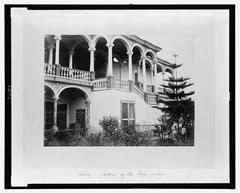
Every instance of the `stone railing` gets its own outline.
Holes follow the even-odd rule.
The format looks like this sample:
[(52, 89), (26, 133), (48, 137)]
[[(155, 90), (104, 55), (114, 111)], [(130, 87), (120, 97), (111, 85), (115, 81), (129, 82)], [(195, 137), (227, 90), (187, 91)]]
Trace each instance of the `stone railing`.
[(71, 69), (67, 67), (59, 66), (57, 65), (45, 64), (44, 69), (45, 75), (52, 76), (64, 77), (65, 78), (81, 80), (90, 81), (91, 79), (91, 73), (87, 71), (84, 71), (75, 69)]
[(154, 86), (150, 85), (147, 85), (147, 92), (149, 93), (153, 93), (154, 91)]
[(129, 91), (129, 82), (124, 80), (114, 79), (113, 80), (114, 88), (117, 88), (122, 90)]
[(139, 82), (137, 82), (135, 83), (137, 87), (141, 90), (143, 90), (143, 83)]
[(56, 69), (57, 66), (56, 65), (46, 64), (44, 66), (44, 71), (45, 75), (54, 76), (56, 76), (57, 72), (56, 74), (57, 71), (57, 67)]
[(145, 100), (148, 104), (152, 105), (156, 105), (157, 103), (157, 95), (153, 93), (145, 93)]
[(135, 85), (134, 86), (134, 92), (136, 92), (144, 101), (144, 92), (141, 90)]
[(98, 90), (107, 89), (108, 85), (108, 83), (107, 78), (97, 78), (99, 79), (95, 79), (93, 82), (93, 88), (94, 90)]

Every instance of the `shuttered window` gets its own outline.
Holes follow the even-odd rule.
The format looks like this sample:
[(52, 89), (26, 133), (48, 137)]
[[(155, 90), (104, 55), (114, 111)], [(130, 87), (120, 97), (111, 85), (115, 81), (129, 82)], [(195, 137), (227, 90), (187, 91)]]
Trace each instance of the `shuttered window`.
[(123, 127), (126, 126), (133, 126), (135, 123), (135, 104), (132, 102), (121, 102), (121, 123)]

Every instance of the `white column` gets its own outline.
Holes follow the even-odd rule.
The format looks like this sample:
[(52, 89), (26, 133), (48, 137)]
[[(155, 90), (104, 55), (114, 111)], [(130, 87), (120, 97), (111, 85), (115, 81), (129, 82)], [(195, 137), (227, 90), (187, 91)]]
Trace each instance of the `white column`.
[(132, 58), (133, 52), (131, 51), (126, 53), (128, 54), (128, 60), (129, 74), (129, 80), (132, 81)]
[(49, 48), (49, 58), (48, 62), (49, 64), (53, 64), (53, 53), (54, 45), (50, 45)]
[(113, 70), (112, 55), (112, 49), (114, 45), (115, 44), (107, 44), (108, 50), (108, 67), (107, 76), (113, 76)]
[(59, 98), (58, 97), (54, 97), (53, 100), (54, 100), (53, 113), (53, 127), (54, 131), (57, 131), (58, 130), (57, 123), (57, 102)]
[(154, 68), (154, 73), (155, 77), (154, 75), (155, 81), (155, 93), (157, 93), (158, 89), (159, 84), (158, 86), (157, 72), (157, 63), (155, 63)]
[(140, 81), (140, 73), (141, 73), (140, 69), (140, 65), (139, 63), (137, 69), (138, 77), (138, 81)]
[(142, 62), (143, 76), (143, 91), (146, 92), (147, 92), (146, 77), (146, 61), (145, 57), (142, 57)]
[(150, 71), (151, 69), (151, 85), (152, 87), (154, 82), (153, 77), (153, 67), (151, 67)]
[(56, 65), (60, 65), (59, 62), (59, 53), (60, 43), (61, 37), (56, 35), (55, 35), (54, 39), (56, 40), (56, 48), (55, 59), (55, 63)]
[(74, 52), (75, 51), (70, 51), (69, 54), (69, 68), (72, 69), (72, 60)]
[(164, 80), (165, 76), (164, 78), (165, 72), (162, 72), (162, 84), (164, 84)]
[(94, 53), (96, 49), (94, 48), (90, 48), (88, 49), (90, 52), (90, 72), (94, 72)]

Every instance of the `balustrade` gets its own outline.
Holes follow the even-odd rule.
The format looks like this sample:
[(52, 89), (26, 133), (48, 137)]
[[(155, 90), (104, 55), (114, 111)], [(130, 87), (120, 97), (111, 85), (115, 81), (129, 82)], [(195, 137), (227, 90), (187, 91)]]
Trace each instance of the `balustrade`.
[(90, 81), (91, 77), (91, 73), (89, 72), (75, 69), (71, 69), (67, 67), (60, 66), (48, 64), (45, 64), (45, 74), (51, 76), (58, 76), (66, 78), (73, 79), (81, 80)]
[(153, 93), (154, 91), (154, 87), (151, 85), (147, 85), (147, 92), (149, 93)]
[(117, 88), (124, 90), (129, 91), (129, 82), (124, 80), (114, 79), (114, 87)]
[(106, 89), (107, 87), (107, 78), (98, 78), (100, 79), (95, 79), (93, 82), (93, 89), (96, 90)]

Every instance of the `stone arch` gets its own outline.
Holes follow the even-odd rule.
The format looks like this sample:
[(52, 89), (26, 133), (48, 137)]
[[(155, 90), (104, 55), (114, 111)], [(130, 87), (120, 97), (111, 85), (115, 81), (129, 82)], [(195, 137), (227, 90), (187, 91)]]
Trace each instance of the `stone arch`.
[(112, 38), (110, 42), (110, 43), (114, 44), (115, 39), (116, 40), (120, 40), (125, 46), (127, 50), (128, 53), (130, 50), (130, 45), (126, 38), (125, 38), (121, 36), (116, 36)]
[[(87, 43), (89, 48), (93, 47), (92, 46), (92, 42), (90, 38), (88, 36), (84, 35), (78, 35), (81, 36)], [(76, 42), (72, 47), (70, 51), (74, 51), (76, 47), (77, 47), (80, 42), (81, 41), (76, 41)]]
[(157, 65), (157, 73), (159, 68), (161, 70), (158, 72), (164, 72), (164, 70), (163, 66), (158, 63), (154, 65)]
[(97, 37), (96, 35), (92, 41), (92, 48), (95, 48), (100, 38), (101, 38), (105, 39), (108, 44), (109, 40), (107, 36), (105, 36), (97, 35)]
[(45, 82), (44, 85), (45, 86), (49, 88), (53, 93), (54, 97), (57, 97), (57, 93), (55, 89), (53, 88), (55, 87), (53, 87), (49, 84)]
[(150, 66), (152, 70), (153, 66), (153, 62), (149, 59), (147, 57), (145, 60), (149, 62), (151, 66)]
[(156, 54), (150, 49), (147, 49), (145, 52), (144, 56), (147, 57), (147, 53), (151, 53), (152, 57), (153, 57), (154, 61), (158, 61), (157, 60)]
[(63, 87), (58, 91), (58, 92), (56, 96), (59, 97), (63, 90), (64, 91), (66, 89), (70, 88), (74, 88), (79, 89), (82, 93), (83, 91), (84, 97), (85, 95), (86, 100), (90, 100), (90, 93), (84, 88), (80, 86), (74, 85), (68, 85)]
[(172, 76), (173, 74), (173, 70), (169, 68), (165, 68), (164, 72), (167, 72), (171, 74)]
[(144, 56), (144, 48), (139, 44), (135, 43), (131, 46), (131, 50), (133, 53), (133, 50), (136, 46), (138, 48), (140, 53), (141, 53), (141, 56)]

